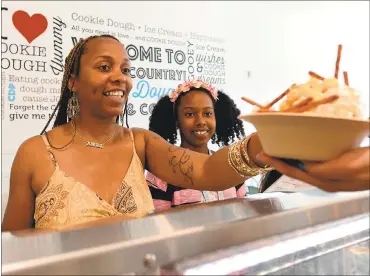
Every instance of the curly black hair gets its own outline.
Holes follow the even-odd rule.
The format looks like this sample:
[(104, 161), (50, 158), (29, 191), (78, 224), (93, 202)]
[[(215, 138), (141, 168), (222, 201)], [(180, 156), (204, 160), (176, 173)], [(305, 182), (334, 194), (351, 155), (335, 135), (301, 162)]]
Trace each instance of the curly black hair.
[[(211, 97), (214, 105), (216, 124), (216, 131), (211, 140), (213, 144), (217, 144), (219, 146), (226, 146), (233, 142), (237, 137), (239, 139), (245, 135), (244, 129), (242, 121), (238, 119), (240, 112), (233, 100), (226, 94), (220, 91), (218, 93), (218, 100), (216, 101)], [(149, 119), (149, 129), (158, 134), (170, 143), (175, 144), (177, 140), (177, 130), (176, 125), (177, 119), (177, 111), (184, 93), (181, 93), (175, 102), (175, 104), (171, 102), (168, 95), (161, 98), (154, 107), (151, 115)], [(190, 93), (194, 90), (201, 90), (209, 95), (209, 91), (203, 88), (191, 88), (186, 94)]]

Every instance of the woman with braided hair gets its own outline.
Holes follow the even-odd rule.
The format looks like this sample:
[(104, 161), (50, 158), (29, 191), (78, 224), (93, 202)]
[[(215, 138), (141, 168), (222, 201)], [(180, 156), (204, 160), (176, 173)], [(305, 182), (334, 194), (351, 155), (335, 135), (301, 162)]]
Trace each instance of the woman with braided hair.
[(78, 42), (67, 57), (62, 83), (60, 100), (56, 109), (57, 114), (52, 130), (46, 131), (50, 120), (40, 135), (28, 139), (19, 147), (11, 169), (9, 198), (2, 226), (3, 231), (27, 229), (32, 227), (51, 229), (75, 228), (79, 225), (110, 217), (137, 218), (147, 215), (154, 209), (153, 201), (143, 173), (145, 169), (167, 182), (189, 189), (216, 191), (224, 190), (242, 183), (247, 179), (266, 170), (255, 158), (261, 149), (257, 135), (252, 135), (216, 152), (211, 156), (172, 145), (157, 134), (148, 130), (122, 127), (128, 97), (132, 87), (130, 72), (131, 64), (124, 46), (116, 38), (109, 36), (94, 36)]

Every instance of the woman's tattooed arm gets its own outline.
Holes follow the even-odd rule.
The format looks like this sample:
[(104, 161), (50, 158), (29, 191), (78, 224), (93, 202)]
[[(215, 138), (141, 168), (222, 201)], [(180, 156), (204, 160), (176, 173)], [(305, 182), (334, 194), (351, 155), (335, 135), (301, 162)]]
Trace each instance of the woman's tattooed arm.
[[(145, 158), (148, 170), (157, 177), (166, 182), (179, 187), (190, 189), (216, 191), (220, 191), (234, 186), (243, 182), (245, 179), (239, 176), (228, 164), (228, 147), (219, 150), (210, 157), (206, 154), (199, 153), (170, 144), (158, 135), (150, 131), (144, 130), (145, 136)], [(137, 148), (140, 146), (135, 142)]]
[(169, 164), (171, 165), (173, 173), (180, 172), (184, 178), (185, 181), (190, 183), (193, 187), (193, 175), (194, 165), (189, 154), (187, 153), (187, 149), (180, 148), (176, 146), (172, 145), (168, 148), (168, 152), (173, 153), (180, 152), (180, 157), (176, 154), (169, 157)]

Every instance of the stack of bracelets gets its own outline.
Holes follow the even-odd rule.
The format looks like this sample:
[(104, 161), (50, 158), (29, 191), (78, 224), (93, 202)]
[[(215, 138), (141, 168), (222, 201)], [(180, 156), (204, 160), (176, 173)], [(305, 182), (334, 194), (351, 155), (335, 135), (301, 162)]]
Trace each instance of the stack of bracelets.
[(231, 145), (228, 152), (228, 161), (230, 166), (234, 169), (236, 173), (242, 177), (247, 179), (251, 177), (266, 173), (274, 169), (270, 167), (266, 167), (262, 168), (253, 163), (248, 154), (248, 144), (251, 138), (255, 133), (250, 135)]

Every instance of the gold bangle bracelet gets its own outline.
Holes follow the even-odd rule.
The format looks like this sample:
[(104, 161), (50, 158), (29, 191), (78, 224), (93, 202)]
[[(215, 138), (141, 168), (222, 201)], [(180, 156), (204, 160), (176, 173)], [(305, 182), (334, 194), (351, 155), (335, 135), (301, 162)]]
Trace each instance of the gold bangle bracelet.
[(257, 175), (259, 174), (259, 171), (255, 169), (250, 167), (243, 159), (242, 155), (241, 154), (241, 148), (243, 141), (248, 138), (244, 138), (230, 146), (228, 153), (228, 162), (230, 166), (231, 167), (232, 167), (237, 174), (246, 179)]
[(252, 133), (244, 140), (243, 140), (242, 144), (241, 151), (246, 163), (252, 168), (259, 171), (260, 174), (263, 174), (268, 172), (269, 171), (273, 170), (274, 169), (268, 166), (262, 167), (261, 167), (255, 164), (251, 159), (248, 153), (248, 148), (249, 142), (252, 137), (252, 136), (256, 135), (256, 133)]

